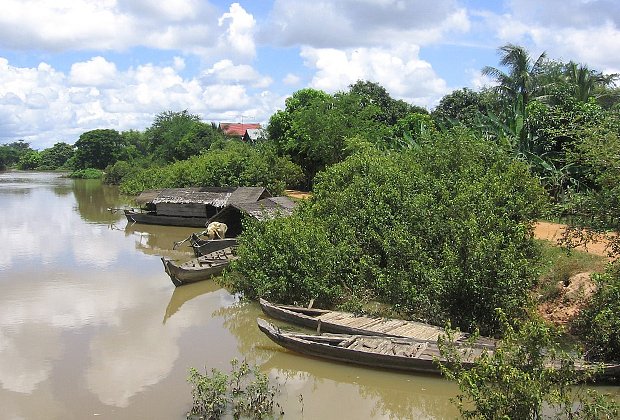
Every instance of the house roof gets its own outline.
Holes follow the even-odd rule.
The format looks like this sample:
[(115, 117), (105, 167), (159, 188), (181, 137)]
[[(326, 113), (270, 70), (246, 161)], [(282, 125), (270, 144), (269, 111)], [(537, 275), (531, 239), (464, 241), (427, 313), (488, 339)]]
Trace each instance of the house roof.
[(266, 134), (265, 130), (261, 128), (256, 128), (258, 129), (248, 129), (246, 130), (244, 136), (243, 134), (244, 140), (248, 140), (253, 142), (259, 140), (257, 139), (263, 138), (267, 135)]
[(136, 200), (139, 204), (154, 203), (152, 204), (164, 203), (187, 204), (206, 204), (221, 208), (231, 203), (238, 203), (246, 201), (257, 201), (262, 198), (269, 197), (269, 194), (265, 188), (261, 187), (190, 187), (186, 188), (173, 188), (143, 191)]
[(219, 126), (225, 135), (230, 136), (234, 136), (243, 137), (247, 129), (260, 129), (261, 127), (259, 123), (220, 123)]
[(296, 205), (294, 201), (287, 197), (281, 196), (277, 197), (269, 197), (253, 202), (231, 203), (210, 219), (209, 222), (218, 220), (223, 217), (226, 217), (226, 214), (235, 209), (258, 220), (263, 220), (272, 219), (278, 217), (287, 216), (291, 215)]

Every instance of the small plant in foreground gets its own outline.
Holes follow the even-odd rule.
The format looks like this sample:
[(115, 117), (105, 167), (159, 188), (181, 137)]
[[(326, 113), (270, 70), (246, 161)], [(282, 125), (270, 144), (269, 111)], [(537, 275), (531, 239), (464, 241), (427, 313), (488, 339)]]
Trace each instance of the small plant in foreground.
[(498, 309), (499, 319), (503, 326), (504, 336), (492, 353), (483, 353), (469, 370), (462, 365), (465, 357), (452, 342), (451, 332), (446, 340), (440, 340), (441, 353), (447, 362), (439, 362), (443, 374), (458, 384), (461, 392), (454, 400), (463, 418), (481, 419), (531, 419), (554, 418), (581, 419), (614, 419), (620, 413), (618, 403), (586, 387), (583, 382), (593, 379), (594, 370), (581, 370), (574, 351), (568, 352), (559, 343), (557, 334), (551, 328), (536, 320), (522, 322), (516, 328), (509, 324), (505, 314)]
[[(234, 358), (231, 362), (232, 372), (228, 375), (212, 368), (210, 373), (205, 369), (204, 375), (191, 367), (188, 381), (192, 386), (193, 407), (187, 415), (187, 419), (218, 419), (227, 414), (231, 414), (234, 419), (245, 418), (261, 419), (268, 418), (273, 418), (283, 415), (279, 405), (273, 401), (279, 387), (269, 385), (269, 378), (256, 367), (250, 367), (246, 361), (240, 362)], [(273, 412), (277, 407), (278, 413)]]

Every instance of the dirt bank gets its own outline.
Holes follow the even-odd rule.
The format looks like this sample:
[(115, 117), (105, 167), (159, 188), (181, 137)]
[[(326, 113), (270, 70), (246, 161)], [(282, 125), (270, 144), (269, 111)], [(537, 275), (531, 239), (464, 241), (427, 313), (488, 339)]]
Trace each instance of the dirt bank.
[[(548, 222), (536, 222), (534, 230), (534, 234), (536, 238), (550, 241), (557, 245), (557, 240), (561, 238), (566, 229), (566, 225)], [(608, 241), (601, 237), (599, 237), (597, 241), (592, 243), (587, 244), (587, 246), (580, 246), (576, 248), (578, 250), (602, 256), (608, 257), (607, 251)]]

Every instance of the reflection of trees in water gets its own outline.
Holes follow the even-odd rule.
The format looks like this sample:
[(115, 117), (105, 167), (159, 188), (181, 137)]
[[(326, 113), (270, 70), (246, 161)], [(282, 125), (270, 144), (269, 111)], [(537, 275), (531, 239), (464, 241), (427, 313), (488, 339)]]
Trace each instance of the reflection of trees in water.
[(112, 213), (106, 209), (116, 207), (120, 201), (118, 187), (103, 185), (100, 180), (74, 180), (73, 190), (77, 205), (77, 209), (82, 219), (88, 222), (101, 223), (112, 223), (120, 219), (121, 215)]
[[(386, 416), (397, 419), (404, 418), (432, 418), (445, 417), (447, 413), (452, 413), (451, 417), (456, 417), (457, 413), (455, 407), (449, 399), (455, 395), (446, 393), (432, 394), (426, 393), (423, 388), (411, 386), (387, 389), (384, 387), (373, 386), (373, 384), (359, 384), (359, 394), (365, 398), (372, 398), (375, 402), (375, 406), (372, 411), (373, 416), (381, 417)], [(423, 374), (418, 376), (412, 376), (411, 380), (414, 384), (417, 379), (423, 378), (421, 382), (426, 379)], [(446, 382), (443, 386), (449, 389), (455, 389), (449, 385), (446, 380), (441, 379)]]
[(53, 188), (53, 192), (58, 196), (66, 196), (72, 193), (74, 189), (72, 185), (58, 185)]
[(272, 342), (257, 328), (256, 318), (260, 316), (262, 313), (257, 303), (237, 300), (235, 304), (214, 311), (213, 316), (224, 317), (224, 325), (237, 339), (239, 352), (244, 355), (249, 364), (259, 364), (270, 357), (272, 350), (265, 345)]

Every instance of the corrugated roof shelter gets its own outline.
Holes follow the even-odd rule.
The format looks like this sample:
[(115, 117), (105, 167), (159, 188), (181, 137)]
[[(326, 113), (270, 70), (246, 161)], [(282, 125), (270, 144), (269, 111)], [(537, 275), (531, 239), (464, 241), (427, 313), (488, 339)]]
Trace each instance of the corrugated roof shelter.
[(241, 233), (242, 229), (242, 220), (245, 215), (249, 216), (259, 220), (274, 219), (272, 218), (290, 216), (296, 206), (295, 202), (289, 198), (284, 196), (277, 197), (268, 197), (255, 202), (232, 203), (228, 205), (218, 213), (209, 219), (208, 223), (215, 221), (224, 223), (228, 226), (227, 237), (235, 237)]
[(246, 130), (242, 138), (243, 141), (249, 143), (254, 143), (267, 137), (267, 134), (265, 130), (261, 128), (257, 128), (259, 129), (246, 129)]

